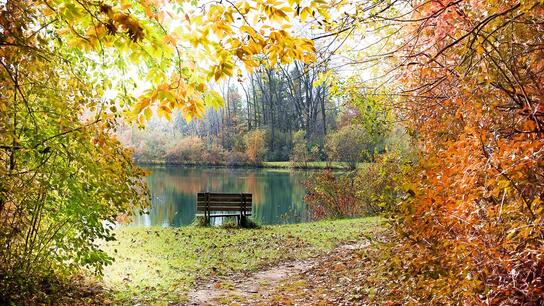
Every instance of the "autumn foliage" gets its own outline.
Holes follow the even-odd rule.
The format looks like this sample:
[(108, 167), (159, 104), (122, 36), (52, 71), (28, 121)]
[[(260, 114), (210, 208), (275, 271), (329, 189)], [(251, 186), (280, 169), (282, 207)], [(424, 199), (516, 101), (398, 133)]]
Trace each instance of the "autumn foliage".
[(335, 218), (346, 217), (352, 217), (360, 215), (364, 212), (356, 200), (356, 195), (357, 189), (354, 178), (349, 175), (335, 175), (332, 171), (328, 170), (313, 175), (304, 183), (307, 189), (307, 193), (305, 197), (305, 201), (308, 205), (313, 219)]
[[(382, 50), (393, 69), (384, 73), (396, 82), (386, 99), (373, 97), (384, 93), (379, 88), (372, 93), (357, 82), (346, 82), (352, 91), (341, 93), (347, 97), (369, 92), (357, 114), (366, 123), (377, 113), (383, 114), (369, 126), (380, 127), (389, 119), (389, 108), (382, 110), (380, 102), (392, 99), (395, 113), (406, 124), (419, 155), (413, 170), (402, 179), (404, 192), (397, 193), (402, 183), (388, 174), (405, 172), (386, 158), (352, 176), (338, 176), (328, 171), (310, 178), (307, 200), (316, 217), (361, 215), (369, 210), (353, 203), (371, 203), (379, 211), (386, 207), (396, 232), (385, 267), (388, 272), (387, 293), (380, 297), (396, 302), (438, 304), (544, 304), (544, 3), (540, 0), (506, 0), (320, 1), (276, 0), (198, 2), (150, 0), (93, 1), (89, 0), (0, 0), (0, 246), (0, 304), (26, 300), (28, 293), (53, 274), (70, 275), (86, 266), (98, 271), (112, 259), (99, 248), (95, 241), (114, 239), (111, 224), (119, 217), (147, 204), (146, 189), (129, 153), (112, 135), (121, 115), (141, 126), (156, 114), (169, 120), (176, 111), (186, 120), (203, 117), (206, 108), (222, 106), (222, 97), (207, 85), (232, 76), (266, 68), (270, 95), (280, 92), (271, 81), (273, 67), (297, 61), (306, 65), (316, 59), (314, 41), (294, 33), (295, 23), (309, 21), (334, 43), (338, 35), (347, 35), (366, 22), (369, 35), (388, 31)], [(361, 159), (361, 149), (370, 145), (365, 131), (347, 126), (329, 138), (329, 154), (340, 160), (350, 156), (353, 169)], [(225, 156), (221, 148), (194, 137), (162, 154), (171, 159), (219, 159)], [(245, 138), (246, 154), (239, 150), (229, 157), (232, 164), (248, 158), (254, 163), (261, 161), (266, 150), (265, 132), (256, 129)], [(308, 146), (302, 136), (297, 150), (304, 161), (308, 160)], [(295, 102), (303, 97), (293, 87), (290, 92)], [(325, 105), (322, 101), (323, 131), (326, 135)], [(380, 61), (378, 71), (388, 65)], [(333, 6), (340, 9), (331, 17)]]
[(406, 60), (403, 70), (402, 80), (409, 93), (404, 100), (409, 116), (408, 121), (421, 149), (420, 163), (407, 182), (407, 190), (414, 195), (395, 210), (396, 226), (400, 239), (393, 247), (393, 267), (402, 277), (399, 283), (390, 282), (393, 299), (431, 303), (502, 304), (544, 304), (544, 21), (544, 8), (541, 1), (461, 1), (445, 0), (441, 1), (415, 1), (413, 12), (406, 23), (407, 36), (402, 55)]
[[(218, 107), (224, 104), (219, 94), (208, 87), (208, 82), (232, 76), (244, 65), (249, 71), (260, 65), (286, 64), (294, 60), (309, 61), (314, 58), (314, 45), (310, 39), (291, 35), (290, 26), (292, 19), (325, 18), (324, 3), (311, 3), (303, 7), (292, 1), (274, 3), (237, 1), (203, 3), (198, 1), (123, 0), (101, 1), (79, 0), (7, 0), (0, 3), (0, 304), (51, 304), (40, 299), (39, 291), (54, 292), (50, 280), (60, 276), (70, 276), (86, 267), (100, 274), (103, 267), (113, 259), (100, 249), (99, 240), (114, 240), (112, 229), (117, 218), (128, 215), (148, 205), (147, 189), (142, 179), (143, 173), (132, 161), (131, 154), (113, 135), (121, 117), (142, 125), (155, 114), (169, 119), (174, 111), (181, 113), (185, 120), (203, 116), (206, 107)], [(192, 139), (191, 151), (203, 150), (199, 139)], [(191, 154), (178, 147), (182, 154)]]
[(245, 135), (244, 142), (245, 140), (247, 158), (253, 163), (257, 163), (263, 160), (264, 154), (266, 153), (265, 140), (265, 130), (254, 130)]
[(313, 219), (337, 218), (376, 215), (392, 208), (404, 194), (399, 184), (408, 167), (409, 160), (397, 152), (393, 151), (377, 156), (376, 162), (363, 165), (356, 170), (346, 173), (338, 173), (328, 170), (312, 174), (305, 182), (307, 192), (305, 200)]

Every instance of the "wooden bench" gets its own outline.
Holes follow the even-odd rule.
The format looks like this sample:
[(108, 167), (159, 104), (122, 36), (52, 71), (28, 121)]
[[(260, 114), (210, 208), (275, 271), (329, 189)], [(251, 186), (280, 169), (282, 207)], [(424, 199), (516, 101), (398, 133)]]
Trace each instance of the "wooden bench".
[[(251, 215), (252, 207), (252, 194), (248, 193), (212, 193), (206, 192), (197, 194), (197, 215), (204, 216), (206, 224), (210, 224), (210, 219), (216, 217), (225, 217), (236, 216), (239, 226), (243, 217)], [(217, 212), (213, 214), (212, 212)]]

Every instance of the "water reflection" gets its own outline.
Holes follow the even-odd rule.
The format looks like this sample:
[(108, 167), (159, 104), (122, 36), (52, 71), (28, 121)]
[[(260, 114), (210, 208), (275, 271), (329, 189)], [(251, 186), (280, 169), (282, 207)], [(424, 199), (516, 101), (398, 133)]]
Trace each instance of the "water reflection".
[(153, 226), (179, 226), (188, 225), (193, 222), (196, 212), (196, 193), (201, 192), (248, 192), (253, 194), (253, 207), (252, 216), (262, 224), (272, 224), (295, 223), (304, 221), (306, 217), (306, 208), (303, 200), (305, 192), (303, 182), (310, 173), (306, 171), (292, 171), (269, 169), (237, 169), (215, 168), (192, 168), (172, 166), (155, 166), (146, 168), (152, 173), (147, 179), (152, 198), (152, 207), (149, 214), (135, 217), (134, 225)]

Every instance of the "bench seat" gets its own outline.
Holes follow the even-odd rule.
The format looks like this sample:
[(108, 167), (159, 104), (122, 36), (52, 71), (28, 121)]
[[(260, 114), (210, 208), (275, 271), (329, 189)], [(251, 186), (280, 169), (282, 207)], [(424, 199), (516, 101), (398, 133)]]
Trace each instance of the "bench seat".
[(239, 225), (243, 217), (251, 215), (252, 207), (252, 193), (215, 193), (205, 192), (197, 194), (197, 216), (204, 216), (206, 224), (209, 224), (211, 218), (220, 217), (237, 217), (238, 223)]

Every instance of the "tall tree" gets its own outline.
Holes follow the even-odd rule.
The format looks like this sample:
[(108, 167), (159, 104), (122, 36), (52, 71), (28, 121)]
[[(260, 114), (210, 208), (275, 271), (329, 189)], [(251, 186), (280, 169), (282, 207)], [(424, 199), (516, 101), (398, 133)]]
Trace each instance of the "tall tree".
[(340, 29), (350, 29), (354, 27), (377, 28), (368, 20), (383, 21), (381, 28), (395, 29), (389, 38), (398, 41), (368, 61), (378, 61), (394, 57), (391, 67), (384, 70), (384, 82), (393, 79), (401, 81), (397, 109), (403, 113), (421, 151), (421, 159), (412, 176), (407, 179), (409, 197), (396, 211), (396, 229), (400, 234), (393, 247), (393, 269), (404, 281), (392, 284), (397, 295), (392, 297), (413, 303), (517, 304), (541, 304), (543, 300), (544, 257), (540, 256), (544, 250), (543, 211), (544, 189), (544, 97), (543, 6), (541, 1), (458, 1), (383, 1), (370, 8), (367, 2), (359, 2), (356, 16), (345, 16), (348, 26)]
[[(238, 65), (251, 69), (261, 64), (274, 65), (295, 60), (312, 61), (314, 48), (311, 40), (291, 35), (287, 29), (292, 19), (300, 17), (296, 8), (304, 4), (297, 2), (235, 1), (204, 3), (123, 0), (101, 1), (77, 0), (8, 0), (0, 3), (0, 89), (0, 240), (0, 297), (19, 291), (17, 278), (29, 278), (51, 271), (67, 271), (88, 265), (98, 270), (111, 259), (96, 246), (95, 239), (113, 239), (111, 225), (119, 215), (146, 204), (145, 188), (140, 180), (141, 172), (132, 163), (129, 152), (122, 149), (112, 133), (117, 118), (126, 112), (128, 118), (142, 124), (156, 113), (160, 116), (170, 118), (174, 110), (180, 110), (186, 120), (204, 115), (205, 106), (216, 107), (223, 105), (219, 93), (208, 88), (207, 82), (219, 80), (234, 74)], [(327, 4), (311, 1), (305, 8), (313, 12), (315, 17), (322, 20)]]

